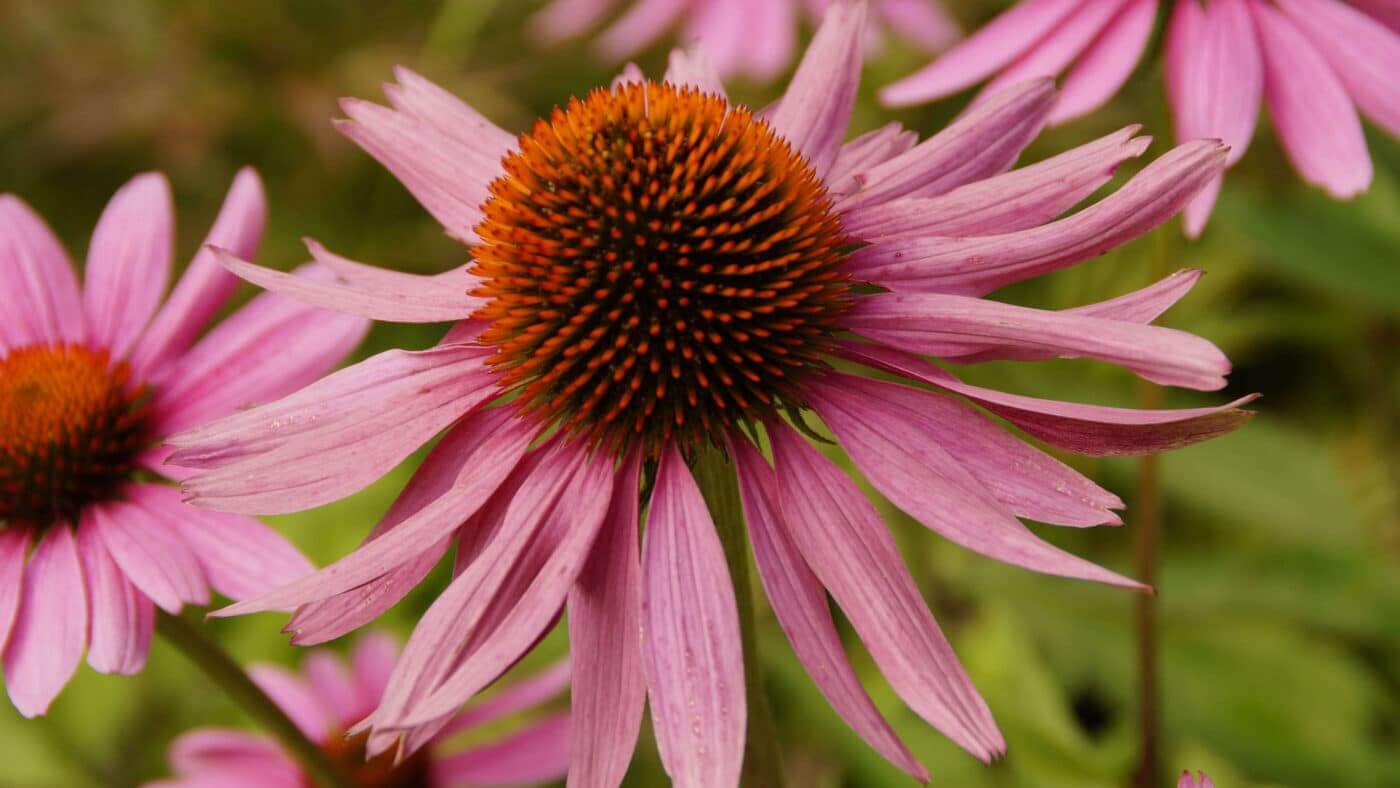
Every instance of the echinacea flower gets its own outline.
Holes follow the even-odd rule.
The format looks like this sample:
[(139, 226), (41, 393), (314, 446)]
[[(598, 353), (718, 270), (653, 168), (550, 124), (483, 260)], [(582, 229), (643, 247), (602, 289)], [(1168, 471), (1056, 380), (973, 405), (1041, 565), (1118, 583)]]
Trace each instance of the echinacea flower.
[[(236, 600), (270, 589), (313, 569), (278, 533), (252, 518), (187, 506), (176, 486), (158, 483), (161, 476), (179, 479), (185, 474), (164, 464), (163, 437), (246, 406), (276, 399), (326, 374), (361, 338), (369, 323), (361, 318), (324, 312), (272, 294), (262, 295), (195, 342), (203, 328), (233, 292), (238, 280), (222, 268), (211, 251), (201, 250), (161, 308), (172, 264), (173, 212), (169, 185), (159, 174), (143, 174), (123, 186), (107, 205), (92, 235), (81, 290), (65, 251), (41, 218), (16, 196), (0, 195), (0, 522), (0, 636), (6, 689), (24, 716), (42, 715), (73, 673), (86, 647), (90, 666), (103, 673), (137, 673), (146, 662), (156, 606), (175, 613), (184, 604), (208, 604), (210, 587)], [(266, 204), (256, 173), (244, 169), (236, 178), (207, 240), (252, 256), (264, 228)]]
[[(799, 15), (803, 13), (814, 22), (822, 17), (832, 0), (626, 0), (622, 14), (597, 37), (594, 48), (600, 56), (614, 63), (632, 57), (678, 26), (682, 43), (703, 45), (720, 76), (726, 79), (741, 75), (763, 81), (772, 80), (789, 66), (794, 56)], [(865, 43), (869, 50), (878, 47), (885, 35), (893, 34), (928, 53), (942, 51), (961, 35), (957, 24), (940, 5), (940, 0), (871, 0)], [(531, 30), (542, 42), (553, 43), (578, 36), (602, 21), (619, 3), (609, 0), (555, 0), (531, 19)]]
[[(1267, 107), (1282, 147), (1303, 180), (1343, 200), (1367, 190), (1373, 171), (1357, 111), (1393, 135), (1400, 135), (1400, 90), (1394, 75), (1400, 72), (1400, 3), (1383, 0), (1176, 0), (1165, 44), (1166, 88), (1178, 140), (1218, 138), (1230, 146), (1229, 166), (1244, 156), (1253, 135), (1262, 102)], [(1068, 72), (1051, 123), (1074, 119), (1101, 107), (1125, 83), (1145, 49), (1156, 18), (1158, 0), (1023, 0), (923, 69), (883, 89), (879, 95), (887, 105), (904, 106), (950, 95), (990, 78), (983, 95), (1018, 81)], [(1200, 235), (1213, 208), (1222, 181), (1216, 179), (1185, 210), (1185, 231), (1191, 238)]]
[[(415, 627), (379, 708), (366, 722), (371, 754), (395, 744), (412, 753), (461, 705), (529, 649), (567, 607), (574, 673), (572, 785), (615, 786), (628, 764), (647, 696), (662, 760), (677, 785), (733, 786), (738, 779), (747, 719), (736, 600), (719, 540), (689, 462), (721, 451), (736, 470), (758, 568), (772, 605), (798, 656), (838, 712), (880, 753), (920, 780), (927, 774), (877, 712), (845, 657), (825, 599), (834, 597), (901, 698), (939, 730), (984, 761), (1004, 751), (1003, 737), (923, 601), (879, 514), (851, 479), (798, 433), (820, 417), (876, 489), (932, 529), (962, 546), (1029, 569), (1134, 588), (1138, 584), (1044, 543), (1018, 517), (1074, 526), (1117, 524), (1118, 497), (995, 425), (976, 404), (1056, 447), (1097, 456), (1157, 452), (1229, 432), (1248, 418), (1240, 403), (1188, 410), (1139, 411), (1041, 400), (968, 385), (921, 355), (957, 362), (1082, 356), (1117, 363), (1154, 382), (1207, 390), (1223, 387), (1229, 361), (1209, 341), (1149, 323), (1190, 289), (1199, 272), (1185, 271), (1123, 297), (1056, 313), (981, 298), (1000, 286), (1076, 264), (1161, 224), (1222, 168), (1226, 152), (1218, 142), (1194, 141), (1167, 153), (1102, 202), (1054, 222), (1147, 146), (1132, 127), (1051, 159), (1006, 173), (1055, 105), (1046, 80), (1014, 86), (922, 143), (894, 124), (843, 143), (859, 78), (864, 5), (839, 3), (829, 11), (785, 95), (766, 119), (726, 100), (722, 82), (700, 53), (674, 52), (663, 83), (626, 78), (557, 109), (517, 139), (422, 77), (400, 69), (388, 107), (347, 99), (341, 130), (390, 168), (474, 258), (465, 267), (428, 278), (380, 270), (309, 246), (342, 280), (312, 283), (223, 256), (232, 271), (270, 289), (381, 320), (460, 322), (430, 351), (387, 351), (274, 403), (174, 437), (172, 461), (201, 470), (185, 482), (195, 503), (232, 512), (283, 512), (321, 505), (363, 488), (441, 432), (446, 432), (362, 547), (317, 574), (218, 613), (228, 615), (299, 606), (288, 625), (296, 643), (319, 643), (360, 626), (396, 602), (455, 544), (455, 578)], [(832, 357), (899, 375), (897, 384), (831, 368)], [(644, 548), (638, 549), (640, 511), (649, 506)], [(754, 441), (771, 441), (772, 465)]]
[[(360, 639), (347, 662), (331, 650), (315, 650), (304, 660), (300, 676), (276, 665), (253, 665), (250, 676), (314, 744), (320, 746), (350, 784), (370, 788), (447, 788), (451, 786), (520, 786), (555, 781), (567, 770), (569, 714), (558, 712), (532, 718), (506, 735), (462, 747), (454, 746), (453, 738), (531, 711), (567, 688), (569, 677), (567, 662), (507, 686), (454, 716), (435, 739), (409, 757), (397, 762), (392, 753), (366, 759), (364, 735), (347, 735), (347, 731), (377, 706), (386, 686), (399, 648), (390, 636), (378, 633)], [(147, 784), (147, 788), (203, 788), (207, 786), (257, 786), (261, 788), (304, 788), (310, 781), (294, 757), (269, 738), (241, 730), (208, 728), (186, 732), (172, 744), (168, 758), (177, 778)]]
[(1214, 788), (1214, 784), (1210, 777), (1199, 770), (1194, 778), (1188, 769), (1181, 774), (1176, 788)]

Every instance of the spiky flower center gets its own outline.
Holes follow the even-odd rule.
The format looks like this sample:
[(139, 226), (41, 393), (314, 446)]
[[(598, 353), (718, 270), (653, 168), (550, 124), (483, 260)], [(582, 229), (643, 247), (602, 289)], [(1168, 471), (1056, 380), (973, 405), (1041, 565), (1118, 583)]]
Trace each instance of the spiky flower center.
[(639, 444), (652, 453), (673, 439), (685, 447), (720, 439), (734, 425), (800, 404), (802, 378), (818, 368), (848, 301), (849, 280), (841, 269), (843, 234), (823, 184), (806, 161), (760, 119), (714, 95), (666, 84), (634, 83), (594, 92), (539, 121), (504, 162), (505, 175), (492, 182), (473, 270), (483, 283), (473, 292), (489, 300), (476, 316), (491, 323), (480, 339), (496, 348), (492, 360), (527, 411), (591, 442), (620, 450)]
[(110, 363), (107, 353), (72, 344), (21, 347), (0, 359), (0, 523), (26, 523), (42, 527), (61, 521), (73, 521), (83, 506), (112, 495), (116, 487), (134, 470), (135, 459), (147, 440), (147, 415), (144, 393), (129, 386), (127, 365)]

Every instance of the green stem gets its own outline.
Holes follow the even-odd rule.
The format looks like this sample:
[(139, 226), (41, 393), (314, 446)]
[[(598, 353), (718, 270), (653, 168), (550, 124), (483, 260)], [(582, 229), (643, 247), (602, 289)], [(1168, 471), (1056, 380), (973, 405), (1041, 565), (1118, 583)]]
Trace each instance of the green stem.
[(741, 785), (781, 788), (785, 785), (776, 726), (766, 693), (763, 666), (759, 655), (754, 616), (754, 594), (750, 579), (745, 523), (735, 469), (724, 452), (712, 448), (700, 453), (693, 470), (714, 522), (723, 548), (736, 597), (743, 650), (747, 709), (746, 744)]
[(216, 643), (205, 635), (202, 630), (181, 617), (157, 611), (156, 631), (193, 663), (232, 700), (276, 737), (285, 749), (297, 758), (308, 775), (322, 788), (353, 788), (350, 782), (341, 775), (320, 748), (308, 739), (283, 711), (252, 681), (244, 670)]

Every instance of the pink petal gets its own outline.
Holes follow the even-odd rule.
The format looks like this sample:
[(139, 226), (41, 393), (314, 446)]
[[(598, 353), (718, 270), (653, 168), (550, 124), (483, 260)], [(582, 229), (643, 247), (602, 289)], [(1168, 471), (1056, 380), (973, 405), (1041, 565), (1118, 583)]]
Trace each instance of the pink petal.
[(86, 643), (89, 619), (86, 586), (72, 528), (60, 523), (50, 528), (35, 548), (25, 569), (18, 613), (3, 655), (6, 687), (11, 700), (22, 716), (32, 718), (46, 713), (51, 703), (71, 677), (79, 664)]
[(1183, 211), (1183, 232), (1190, 239), (1198, 238), (1204, 230), (1206, 224), (1213, 209), (1223, 183), (1223, 176), (1217, 175), (1189, 201)]
[(924, 68), (879, 90), (879, 100), (887, 106), (907, 106), (950, 95), (980, 82), (1027, 51), (1082, 5), (1083, 0), (1025, 0), (999, 16)]
[(861, 135), (843, 145), (825, 179), (829, 190), (834, 194), (843, 195), (853, 193), (858, 187), (855, 175), (908, 151), (918, 142), (917, 132), (905, 130), (899, 122), (891, 122), (879, 128)]
[[(384, 530), (350, 554), (323, 569), (260, 596), (217, 611), (212, 615), (221, 617), (280, 609), (328, 598), (374, 580), (437, 544), (462, 525), (502, 483), (518, 462), (531, 437), (530, 425), (504, 407), (469, 419), (447, 436), (442, 450), (434, 453), (448, 465), (425, 464), (425, 473), (452, 473), (450, 485), (430, 501), (415, 488), (404, 492), (407, 503), (396, 507), (386, 514)], [(440, 489), (435, 477), (431, 493)]]
[(248, 675), (309, 739), (317, 743), (324, 742), (336, 726), (328, 711), (310, 687), (298, 676), (279, 666), (263, 664), (249, 666)]
[(427, 125), (438, 133), (471, 150), (474, 159), (484, 162), (499, 162), (516, 143), (516, 135), (502, 129), (450, 92), (403, 66), (395, 66), (393, 71), (398, 84), (384, 85), (384, 92), (395, 109)]
[(551, 782), (564, 777), (569, 767), (568, 755), (570, 735), (570, 721), (568, 715), (555, 715), (534, 723), (500, 741), (484, 744), (454, 755), (436, 758), (431, 767), (435, 780), (445, 785), (508, 786)]
[(1178, 9), (1171, 33), (1173, 39), (1168, 49), (1169, 94), (1174, 110), (1178, 141), (1205, 137), (1219, 139), (1231, 148), (1227, 162), (1232, 165), (1244, 154), (1254, 133), (1263, 85), (1263, 73), (1258, 44), (1245, 0), (1215, 0), (1203, 11)]
[(159, 366), (185, 351), (236, 289), (237, 280), (219, 266), (208, 246), (215, 245), (228, 249), (241, 258), (250, 259), (255, 255), (265, 226), (267, 207), (262, 183), (253, 168), (244, 167), (237, 173), (212, 228), (169, 297), (149, 325), (132, 353), (132, 369), (138, 378), (146, 378)]
[(329, 650), (314, 650), (303, 660), (301, 671), (311, 690), (331, 718), (333, 726), (342, 730), (357, 722), (373, 709), (373, 704), (364, 705), (359, 687), (338, 654)]
[(1395, 75), (1400, 73), (1400, 34), (1361, 12), (1333, 0), (1279, 0), (1278, 5), (1298, 26), (1326, 58), (1362, 113), (1393, 135), (1400, 136), (1400, 91), (1394, 86)]
[(3, 652), (20, 606), (24, 569), (31, 538), (32, 529), (12, 527), (0, 530), (0, 654)]
[(612, 5), (614, 0), (554, 0), (529, 18), (528, 23), (529, 31), (544, 43), (553, 44), (582, 34), (602, 19)]
[(1400, 34), (1400, 0), (1349, 0), (1350, 4), (1358, 8), (1394, 31)]
[(906, 152), (856, 175), (862, 189), (853, 195), (837, 200), (837, 208), (843, 211), (885, 202), (902, 197), (931, 197), (946, 193), (959, 186), (1003, 172), (1013, 164), (1024, 147), (1037, 136), (1054, 104), (1055, 93), (1052, 81), (1042, 80), (1021, 84), (995, 94), (960, 117), (937, 134)]
[(629, 57), (654, 42), (680, 19), (688, 4), (687, 0), (639, 0), (629, 5), (625, 13), (598, 36), (595, 45), (597, 51), (607, 60), (616, 61)]
[(687, 50), (677, 49), (671, 51), (664, 81), (677, 86), (690, 86), (702, 92), (717, 95), (723, 98), (726, 94), (722, 80), (706, 50), (700, 47), (693, 47)]
[(1158, 6), (1157, 0), (1130, 0), (1120, 12), (1098, 36), (1076, 63), (1062, 83), (1060, 98), (1050, 118), (1051, 125), (1058, 125), (1088, 114), (1102, 106), (1122, 88), (1145, 51), (1155, 23)]
[(651, 502), (642, 560), (643, 657), (655, 735), (662, 760), (674, 784), (683, 788), (739, 786), (747, 721), (743, 659), (735, 597), (721, 544), (704, 501), (679, 452), (672, 446), (661, 458)]
[(1005, 88), (1027, 80), (1056, 77), (1097, 37), (1124, 5), (1124, 0), (1095, 0), (1094, 2), (1082, 3), (1076, 11), (1046, 33), (1032, 48), (1028, 49), (987, 83), (978, 99)]
[(1109, 180), (1122, 162), (1141, 155), (1152, 139), (1134, 137), (1140, 127), (1130, 126), (1100, 139), (1029, 166), (964, 185), (936, 197), (898, 199), (884, 203), (862, 206), (845, 212), (842, 217), (844, 231), (863, 240), (887, 240), (933, 236), (967, 237), (1011, 232), (1036, 226), (1055, 218), (1084, 199)]
[(858, 301), (846, 319), (846, 326), (856, 333), (910, 352), (932, 356), (959, 355), (971, 347), (1012, 347), (1070, 357), (1090, 358), (1120, 365), (1155, 383), (1207, 390), (1223, 388), (1230, 365), (1228, 359), (1211, 342), (1179, 330), (1022, 307), (982, 299), (938, 294), (891, 293), (867, 296)]
[(212, 587), (225, 596), (235, 600), (247, 599), (310, 574), (315, 568), (285, 537), (261, 521), (246, 516), (199, 509), (183, 503), (177, 490), (162, 486), (149, 486), (150, 502), (154, 505), (156, 500), (169, 512), (179, 512), (179, 516), (171, 518), (184, 542), (190, 546)]
[(789, 534), (809, 566), (838, 603), (897, 694), (923, 718), (977, 758), (988, 762), (1005, 751), (1004, 741), (984, 701), (976, 691), (922, 599), (886, 527), (871, 504), (839, 469), (784, 425), (773, 424), (771, 430), (782, 515)]
[(947, 48), (960, 38), (961, 31), (957, 23), (945, 9), (935, 0), (876, 0), (874, 8), (889, 29), (927, 52), (936, 52)]
[(47, 225), (28, 205), (14, 195), (0, 194), (0, 291), (6, 294), (7, 309), (0, 311), (0, 341), (11, 348), (40, 343), (82, 342), (86, 334), (82, 301), (75, 275), (62, 246)]
[(445, 553), (450, 544), (450, 539), (444, 539), (413, 558), (369, 582), (327, 598), (306, 603), (298, 607), (282, 631), (292, 633), (291, 644), (301, 646), (320, 644), (340, 637), (369, 623), (399, 602), (428, 575)]
[(758, 81), (766, 83), (776, 79), (792, 60), (797, 43), (796, 34), (798, 25), (796, 4), (791, 0), (776, 0), (748, 6), (744, 9), (749, 13), (739, 15), (741, 30), (738, 67)]
[(97, 526), (92, 520), (94, 507), (90, 507), (78, 532), (77, 546), (88, 588), (90, 611), (90, 641), (87, 661), (97, 671), (103, 673), (136, 674), (145, 666), (154, 624), (154, 607), (151, 601), (131, 584), (113, 560), (97, 532)]
[(963, 383), (940, 368), (915, 357), (881, 346), (847, 343), (841, 346), (840, 355), (863, 364), (905, 376), (964, 396), (1012, 423), (1034, 437), (1071, 452), (1099, 456), (1143, 455), (1176, 449), (1232, 432), (1252, 418), (1254, 412), (1241, 410), (1240, 406), (1256, 399), (1258, 395), (1250, 395), (1217, 407), (1173, 410), (1140, 410), (1068, 403), (1009, 394)]
[(871, 747), (896, 766), (921, 783), (928, 783), (928, 773), (893, 731), (863, 689), (845, 653), (829, 610), (825, 590), (792, 541), (776, 500), (777, 482), (763, 457), (748, 442), (736, 441), (733, 447), (742, 492), (743, 506), (759, 574), (775, 615), (801, 663), (833, 708)]
[(984, 237), (907, 239), (873, 244), (853, 252), (848, 263), (856, 277), (896, 290), (980, 296), (1005, 285), (1061, 269), (1106, 252), (1159, 226), (1183, 207), (1189, 199), (1223, 170), (1226, 150), (1217, 141), (1199, 140), (1180, 145), (1147, 166), (1124, 186), (1101, 201), (1066, 218), (1040, 227)]
[(611, 786), (619, 784), (631, 760), (640, 727), (646, 692), (641, 663), (641, 578), (638, 543), (639, 516), (638, 495), (640, 460), (634, 453), (615, 477), (610, 507), (591, 554), (568, 597), (569, 640), (573, 663), (571, 712), (573, 720), (569, 785), (574, 787)]
[(822, 23), (802, 59), (770, 123), (774, 131), (788, 141), (794, 149), (805, 157), (819, 177), (825, 176), (835, 161), (848, 127), (859, 83), (862, 55), (861, 39), (865, 22), (865, 4), (840, 3), (829, 7)]
[(172, 743), (169, 756), (170, 763), (176, 773), (194, 781), (196, 785), (203, 785), (201, 778), (207, 777), (250, 780), (256, 779), (259, 786), (300, 786), (304, 778), (296, 764), (273, 742), (259, 735), (241, 731), (218, 729), (197, 729), (183, 734)]
[(612, 80), (611, 87), (616, 88), (623, 85), (630, 84), (640, 84), (647, 81), (646, 76), (635, 63), (629, 62), (624, 66), (622, 71)]
[[(987, 502), (978, 492), (983, 489), (1012, 514), (1044, 522), (1081, 526), (1122, 523), (1110, 510), (1124, 508), (1121, 500), (1072, 469), (1007, 432), (969, 406), (954, 399), (908, 387), (844, 375), (822, 384), (822, 394), (836, 403), (838, 420), (848, 424), (853, 418), (911, 421), (908, 444), (915, 435), (945, 451), (979, 486), (972, 486), (967, 476), (955, 470), (945, 475), (953, 482), (970, 491), (983, 506)], [(869, 428), (858, 422), (847, 431), (865, 434)], [(946, 468), (946, 460), (936, 451), (935, 458)], [(850, 402), (853, 398), (865, 398), (866, 403)], [(935, 471), (937, 463), (929, 463), (929, 471)], [(889, 439), (876, 437), (876, 442)]]
[[(730, 76), (736, 73), (747, 50), (762, 50), (770, 46), (769, 42), (754, 35), (759, 30), (757, 19), (749, 18), (761, 13), (759, 8), (746, 8), (743, 0), (707, 0), (696, 5), (687, 16), (679, 39), (696, 50), (704, 52), (712, 63), (717, 76)], [(764, 3), (763, 6), (771, 6), (775, 3)]]
[(393, 637), (383, 632), (371, 632), (361, 636), (350, 654), (351, 664), (356, 682), (359, 688), (361, 703), (368, 709), (373, 709), (381, 699), (399, 652), (398, 643)]
[(1305, 181), (1324, 189), (1336, 199), (1349, 199), (1366, 190), (1371, 182), (1373, 170), (1356, 110), (1341, 80), (1321, 52), (1293, 22), (1271, 7), (1253, 1), (1250, 6), (1258, 32), (1265, 68), (1264, 88), (1266, 101), (1280, 141), (1294, 166)]
[[(154, 406), (160, 421), (159, 430), (168, 434), (268, 402), (314, 382), (331, 370), (360, 342), (368, 328), (368, 322), (358, 317), (325, 312), (274, 294), (262, 294), (221, 323), (170, 366), (159, 385)], [(308, 265), (299, 272), (306, 278), (330, 276), (325, 269)]]
[(570, 663), (566, 660), (561, 660), (552, 667), (514, 683), (492, 694), (485, 701), (475, 702), (454, 718), (451, 726), (444, 732), (448, 734), (492, 723), (511, 715), (526, 711), (550, 701), (569, 689), (571, 680)]
[(148, 173), (135, 177), (116, 192), (107, 205), (94, 230), (87, 257), (84, 299), (90, 339), (99, 346), (109, 349), (113, 358), (124, 358), (159, 304), (169, 278), (174, 230), (173, 204), (169, 185), (163, 175)]
[(130, 485), (124, 490), (130, 503), (116, 502), (92, 509), (90, 526), (95, 529), (106, 549), (128, 580), (159, 606), (170, 613), (179, 613), (183, 603), (207, 605), (209, 601), (207, 581), (197, 558), (179, 534), (178, 525), (188, 507), (177, 503), (172, 508), (170, 498), (157, 492), (157, 485)]
[[(422, 352), (389, 351), (328, 377), (279, 402), (222, 420), (169, 441), (187, 448), (172, 455), (172, 464), (218, 466), (184, 481), (190, 499), (208, 508), (245, 513), (282, 513), (310, 508), (351, 495), (379, 478), (455, 420), (496, 394), (494, 372), (484, 365), (485, 352), (477, 346), (446, 346)], [(380, 382), (369, 397), (359, 396), (363, 382)], [(324, 460), (333, 451), (339, 462), (330, 465)], [(398, 370), (404, 374), (385, 379)]]
[[(822, 387), (813, 399), (818, 413), (871, 484), (900, 509), (950, 541), (999, 561), (1044, 573), (1139, 589), (1145, 586), (1043, 542), (1019, 522), (969, 470), (946, 450), (941, 441), (949, 432), (929, 423), (931, 414), (909, 408), (933, 404), (930, 397), (909, 403), (894, 384), (852, 386), (849, 382)], [(891, 397), (889, 401), (862, 399), (870, 393)]]

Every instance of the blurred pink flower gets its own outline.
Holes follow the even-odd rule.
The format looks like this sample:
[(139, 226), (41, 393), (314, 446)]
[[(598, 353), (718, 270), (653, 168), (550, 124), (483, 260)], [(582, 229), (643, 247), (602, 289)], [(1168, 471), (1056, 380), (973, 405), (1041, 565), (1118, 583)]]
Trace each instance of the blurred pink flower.
[(1193, 778), (1189, 771), (1184, 771), (1178, 780), (1177, 788), (1214, 788), (1214, 784), (1210, 777), (1203, 772), (1198, 771), (1197, 776)]
[[(795, 54), (799, 12), (815, 22), (820, 19), (832, 0), (624, 0), (625, 11), (597, 37), (595, 51), (611, 62), (620, 62), (651, 46), (670, 30), (679, 26), (682, 43), (702, 43), (722, 78), (742, 75), (766, 82), (773, 79), (789, 66)], [(956, 23), (941, 7), (939, 0), (871, 0), (866, 43), (868, 48), (880, 47), (883, 36), (891, 33), (927, 52), (937, 52), (955, 42), (961, 33)], [(531, 20), (532, 31), (544, 42), (551, 43), (581, 35), (604, 19), (619, 3), (614, 0), (554, 0)]]
[[(342, 130), (394, 172), (476, 259), (462, 268), (428, 277), (385, 271), (339, 257), (311, 242), (311, 255), (340, 273), (341, 282), (308, 282), (224, 256), (235, 273), (275, 291), (376, 319), (409, 322), (461, 321), (430, 351), (387, 351), (278, 402), (175, 437), (174, 461), (202, 471), (185, 482), (197, 504), (234, 512), (285, 512), (321, 505), (360, 490), (446, 429), (397, 501), (359, 549), (317, 574), (218, 613), (222, 616), (298, 606), (288, 626), (296, 643), (319, 643), (363, 625), (403, 597), (455, 543), (457, 577), (416, 626), (379, 708), (367, 721), (371, 754), (405, 736), (409, 752), (539, 639), (566, 606), (573, 655), (574, 785), (616, 785), (629, 761), (647, 695), (663, 763), (678, 784), (733, 785), (739, 778), (746, 714), (736, 599), (710, 512), (687, 463), (709, 446), (734, 460), (760, 577), (796, 653), (837, 711), (878, 752), (921, 781), (928, 775), (875, 709), (846, 658), (825, 599), (831, 593), (900, 697), (930, 723), (984, 761), (1004, 751), (1002, 735), (926, 606), (879, 514), (850, 477), (785, 422), (805, 409), (823, 420), (873, 486), (933, 530), (968, 549), (1036, 571), (1136, 588), (1140, 585), (1042, 542), (1017, 516), (1078, 527), (1118, 523), (1119, 497), (1001, 429), (970, 401), (1061, 449), (1099, 456), (1167, 450), (1232, 431), (1249, 417), (1236, 403), (1190, 410), (1136, 411), (1034, 399), (965, 384), (922, 354), (954, 363), (1077, 356), (1117, 363), (1152, 381), (1210, 391), (1224, 386), (1229, 361), (1205, 339), (1149, 324), (1190, 289), (1200, 272), (1184, 271), (1123, 297), (1055, 313), (982, 298), (1001, 286), (1067, 267), (1143, 234), (1175, 213), (1225, 162), (1219, 143), (1195, 140), (1167, 153), (1103, 201), (1057, 221), (1148, 146), (1133, 126), (1033, 166), (1006, 172), (1043, 125), (1055, 99), (1048, 79), (1013, 86), (922, 143), (895, 123), (843, 143), (860, 77), (863, 5), (833, 5), (785, 94), (763, 120), (727, 101), (717, 73), (701, 53), (673, 52), (664, 83), (645, 82), (635, 68), (514, 137), (427, 80), (401, 69), (388, 107), (347, 99)], [(831, 369), (831, 357), (895, 374), (898, 384)], [(640, 490), (651, 490), (645, 545), (638, 553)], [(773, 467), (758, 448), (760, 430), (771, 441)]]
[[(402, 786), (441, 788), (448, 786), (520, 786), (554, 781), (565, 776), (568, 760), (568, 713), (557, 713), (527, 723), (506, 737), (454, 751), (451, 738), (545, 703), (568, 687), (568, 664), (564, 663), (505, 688), (454, 716), (428, 746), (397, 763), (393, 752), (366, 759), (364, 735), (347, 736), (347, 731), (378, 705), (398, 652), (392, 637), (376, 633), (359, 640), (348, 662), (330, 650), (313, 650), (304, 662), (300, 677), (274, 664), (252, 666), (251, 677), (315, 745), (322, 747), (353, 785), (375, 788)], [(148, 784), (146, 788), (201, 788), (217, 786), (256, 786), (260, 788), (302, 788), (311, 783), (293, 756), (283, 751), (275, 741), (241, 730), (209, 728), (185, 732), (171, 746), (169, 760), (177, 778)]]
[[(1373, 173), (1357, 110), (1391, 134), (1400, 135), (1400, 4), (1388, 0), (1211, 0), (1177, 0), (1166, 40), (1166, 87), (1178, 139), (1219, 138), (1230, 146), (1229, 165), (1241, 159), (1251, 141), (1262, 100), (1267, 106), (1283, 148), (1304, 180), (1343, 200), (1368, 189)], [(1157, 0), (1024, 0), (921, 70), (881, 90), (881, 100), (892, 106), (915, 104), (955, 93), (991, 77), (982, 96), (1024, 79), (1059, 75), (1069, 69), (1051, 123), (1065, 122), (1095, 110), (1111, 98), (1127, 80), (1147, 45), (1157, 12)], [(1193, 238), (1204, 229), (1222, 182), (1216, 178), (1185, 210), (1185, 230)]]
[[(168, 434), (289, 393), (327, 373), (358, 342), (369, 324), (361, 318), (328, 313), (265, 293), (196, 342), (196, 337), (236, 288), (237, 279), (221, 268), (211, 251), (201, 250), (160, 310), (172, 263), (173, 221), (170, 187), (159, 174), (141, 174), (113, 196), (91, 237), (82, 291), (63, 247), (38, 215), (14, 195), (0, 195), (0, 433), (0, 645), (9, 697), (24, 716), (43, 714), (74, 672), (86, 646), (90, 666), (101, 672), (134, 674), (144, 667), (153, 625), (153, 603), (174, 613), (185, 603), (208, 604), (210, 587), (238, 600), (311, 572), (312, 566), (276, 532), (250, 517), (211, 512), (185, 505), (177, 488), (143, 479), (149, 473), (180, 479), (185, 474), (164, 464), (167, 451), (155, 447)], [(260, 182), (253, 170), (240, 171), (207, 240), (252, 256), (263, 231), (266, 207)]]

